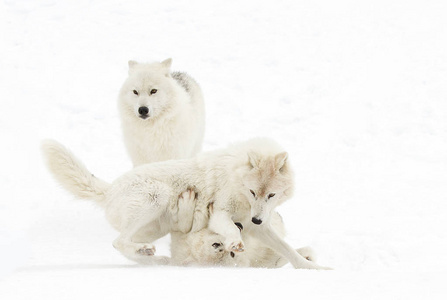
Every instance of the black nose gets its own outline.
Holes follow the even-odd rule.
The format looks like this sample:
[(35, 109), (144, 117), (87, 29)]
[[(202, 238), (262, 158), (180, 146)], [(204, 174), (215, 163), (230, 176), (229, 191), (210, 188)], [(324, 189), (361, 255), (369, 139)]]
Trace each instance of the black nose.
[(254, 217), (253, 216), (252, 221), (253, 223), (257, 225), (260, 225), (262, 222), (262, 220), (258, 219)]
[(139, 107), (138, 111), (140, 115), (142, 115), (143, 116), (148, 114), (149, 112), (149, 111), (148, 107), (142, 106), (143, 107)]

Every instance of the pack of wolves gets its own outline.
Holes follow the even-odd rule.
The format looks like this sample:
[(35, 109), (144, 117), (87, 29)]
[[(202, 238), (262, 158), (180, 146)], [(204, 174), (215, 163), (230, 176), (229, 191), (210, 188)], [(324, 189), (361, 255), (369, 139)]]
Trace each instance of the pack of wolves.
[[(285, 230), (282, 218), (275, 210), (277, 206), (292, 197), (294, 189), (293, 171), (288, 154), (277, 142), (267, 138), (256, 138), (234, 144), (222, 149), (200, 154), (205, 128), (205, 107), (201, 88), (193, 78), (184, 72), (171, 72), (172, 59), (151, 63), (129, 62), (129, 73), (119, 93), (118, 102), (125, 146), (132, 161), (134, 168), (110, 183), (94, 176), (77, 157), (61, 144), (53, 140), (42, 141), (42, 151), (49, 170), (60, 185), (75, 196), (79, 198), (92, 200), (104, 209), (107, 220), (120, 234), (112, 243), (120, 253), (129, 259), (142, 264), (156, 264), (279, 268), (289, 262), (294, 268), (317, 269), (329, 269), (315, 263), (315, 252), (309, 247), (295, 249), (284, 241)], [(157, 255), (153, 242), (167, 234), (171, 234), (171, 257)]]

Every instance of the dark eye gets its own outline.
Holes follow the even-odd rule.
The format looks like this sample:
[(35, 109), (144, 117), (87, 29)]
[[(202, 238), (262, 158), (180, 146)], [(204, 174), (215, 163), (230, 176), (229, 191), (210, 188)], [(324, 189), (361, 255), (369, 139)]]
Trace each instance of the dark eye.
[(255, 198), (256, 196), (256, 195), (254, 191), (252, 190), (250, 190), (250, 192)]
[(137, 90), (133, 90), (133, 92), (135, 95), (139, 95), (138, 91)]
[(157, 89), (152, 89), (150, 92), (151, 95), (156, 93), (157, 91)]
[(230, 252), (231, 257), (234, 258), (235, 256), (234, 252)]
[(275, 193), (271, 193), (268, 195), (268, 199), (269, 199), (275, 196)]
[(216, 249), (222, 245), (221, 243), (214, 243), (213, 242), (212, 247)]

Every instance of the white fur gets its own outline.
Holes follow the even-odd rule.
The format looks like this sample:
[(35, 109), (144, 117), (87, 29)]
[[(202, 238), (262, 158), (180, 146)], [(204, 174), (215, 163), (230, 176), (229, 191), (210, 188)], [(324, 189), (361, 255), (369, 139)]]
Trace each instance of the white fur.
[[(171, 233), (171, 263), (175, 265), (186, 265), (217, 266), (271, 268), (279, 268), (286, 264), (287, 260), (282, 256), (266, 246), (255, 236), (242, 230), (242, 234), (246, 249), (242, 252), (236, 252), (225, 249), (224, 241), (224, 237), (205, 228), (196, 232), (186, 233), (176, 231)], [(188, 199), (189, 193), (179, 199), (179, 205), (183, 202), (182, 209), (179, 209), (179, 218), (187, 218), (194, 209), (194, 202)], [(271, 219), (271, 225), (280, 237), (285, 237), (285, 229), (282, 219), (278, 213), (274, 212)], [(297, 253), (310, 261), (316, 262), (316, 257), (314, 251), (309, 247), (296, 249)]]
[[(121, 120), (124, 139), (125, 144), (134, 166), (138, 166), (147, 163), (175, 159), (190, 158), (197, 154), (201, 149), (204, 134), (205, 122), (204, 102), (200, 87), (193, 78), (184, 73), (171, 73), (170, 68), (172, 59), (168, 59), (160, 63), (154, 63), (146, 64), (129, 61), (129, 74), (120, 91), (118, 104)], [(149, 117), (142, 119), (139, 111), (139, 107), (147, 107), (149, 111)], [(152, 95), (151, 90), (157, 90)]]
[[(244, 223), (245, 231), (254, 236), (263, 244), (288, 260), (296, 268), (324, 269), (324, 268), (304, 258), (285, 242), (272, 225), (272, 214), (275, 207), (292, 196), (293, 188), (293, 176), (287, 156), (274, 141), (267, 139), (254, 139), (217, 151), (206, 153), (192, 159), (174, 160), (149, 164), (138, 167), (116, 179), (110, 186), (89, 173), (85, 168), (65, 147), (54, 141), (44, 141), (42, 148), (51, 171), (55, 177), (65, 188), (79, 197), (87, 197), (101, 203), (105, 210), (107, 220), (121, 233), (113, 243), (114, 247), (127, 257), (141, 263), (167, 262), (166, 258), (153, 256), (155, 249), (150, 243), (172, 231), (195, 232), (205, 228), (209, 224), (209, 229), (224, 238), (225, 251), (241, 252), (245, 249), (240, 232), (234, 222)], [(192, 225), (185, 220), (179, 221), (179, 196), (188, 190), (194, 190), (196, 194)], [(255, 225), (251, 221), (254, 217), (262, 219), (262, 225)], [(212, 203), (213, 213), (209, 217), (208, 208)], [(256, 193), (256, 198), (252, 196), (250, 189)], [(275, 197), (267, 198), (271, 193), (275, 193)], [(264, 204), (253, 204), (262, 200)]]

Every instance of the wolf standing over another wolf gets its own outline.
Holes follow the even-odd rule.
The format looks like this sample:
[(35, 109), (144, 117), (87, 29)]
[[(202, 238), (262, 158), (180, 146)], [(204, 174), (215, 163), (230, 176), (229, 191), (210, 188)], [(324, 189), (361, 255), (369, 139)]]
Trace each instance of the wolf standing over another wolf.
[(189, 158), (200, 152), (204, 135), (205, 123), (204, 101), (200, 87), (192, 77), (183, 72), (171, 72), (171, 58), (159, 63), (138, 63), (134, 61), (129, 61), (129, 75), (120, 90), (118, 104), (120, 114), (125, 145), (133, 163), (134, 167), (147, 163), (176, 159)]
[[(284, 240), (271, 225), (272, 215), (276, 207), (292, 196), (294, 184), (292, 171), (289, 165), (287, 153), (274, 141), (267, 139), (254, 139), (233, 145), (225, 149), (202, 154), (194, 158), (153, 163), (138, 167), (121, 176), (111, 184), (107, 183), (92, 175), (76, 157), (62, 145), (54, 141), (45, 141), (42, 148), (49, 168), (58, 182), (66, 189), (78, 197), (94, 200), (105, 209), (106, 219), (121, 233), (113, 243), (114, 247), (128, 258), (141, 263), (158, 263), (163, 261), (163, 257), (154, 256), (155, 249), (151, 243), (172, 231), (193, 232), (206, 228), (209, 219), (209, 229), (222, 236), (225, 250), (239, 252), (244, 251), (244, 244), (237, 223), (244, 224), (248, 233), (256, 237), (260, 242), (288, 260), (295, 268), (326, 269), (300, 255), (290, 246)], [(179, 195), (190, 189), (199, 191), (197, 197), (191, 197), (195, 203), (194, 210), (191, 217), (192, 224), (183, 218), (178, 218), (180, 207)], [(212, 202), (213, 212), (210, 216), (208, 210)]]

